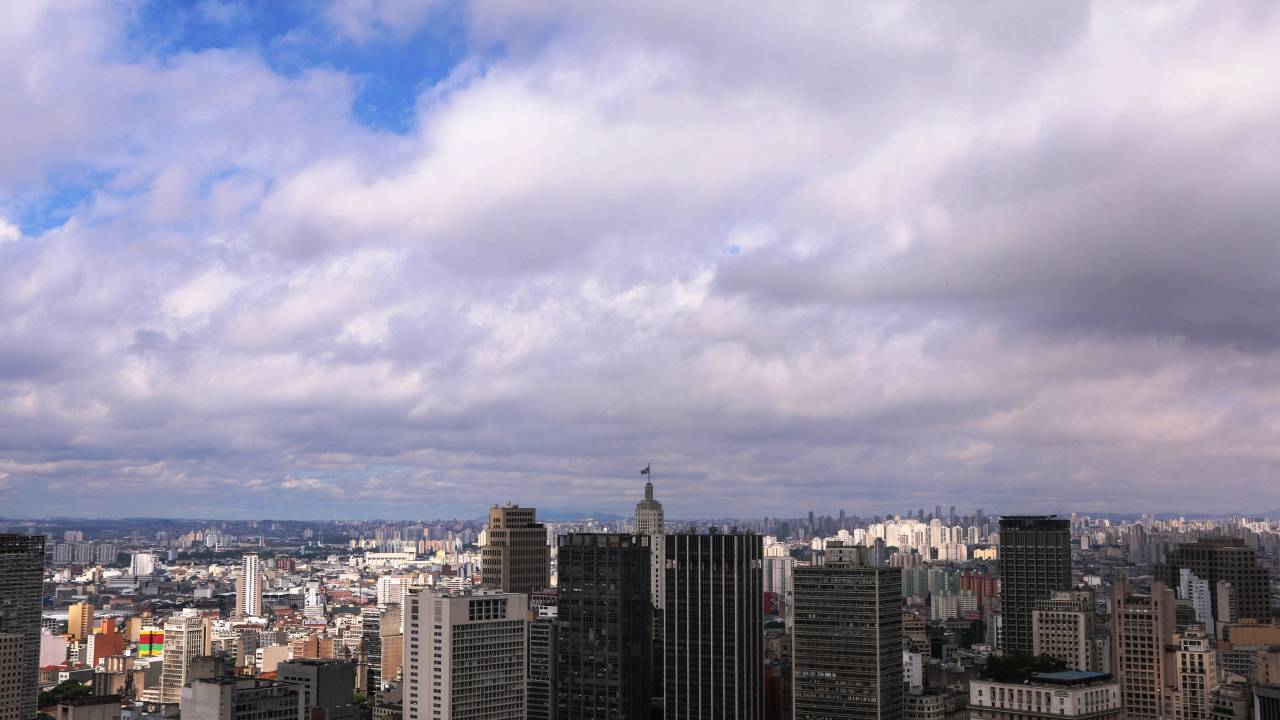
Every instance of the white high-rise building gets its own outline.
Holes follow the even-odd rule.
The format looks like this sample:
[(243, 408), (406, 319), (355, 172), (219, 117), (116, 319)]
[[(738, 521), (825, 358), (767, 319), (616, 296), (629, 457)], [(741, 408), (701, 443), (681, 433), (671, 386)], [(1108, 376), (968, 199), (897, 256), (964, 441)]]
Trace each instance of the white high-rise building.
[(144, 552), (138, 552), (131, 555), (130, 571), (133, 576), (150, 576), (154, 574), (155, 566), (155, 558), (153, 554)]
[(245, 554), (242, 559), (242, 565), (237, 590), (237, 615), (241, 617), (262, 617), (262, 589), (260, 560), (258, 554)]
[(451, 592), (414, 586), (407, 594), (405, 607), (403, 720), (524, 720), (526, 711), (527, 654), (527, 595), (493, 590)]
[(652, 482), (645, 482), (645, 498), (637, 504), (635, 510), (635, 534), (650, 536), (651, 567), (651, 600), (656, 608), (665, 608), (666, 585), (665, 578), (665, 527), (663, 506), (654, 497)]
[(203, 654), (205, 633), (204, 628), (204, 620), (195, 609), (187, 608), (179, 615), (171, 617), (164, 625), (164, 652), (159, 699), (163, 703), (180, 703), (182, 698), (182, 688), (188, 681), (188, 672), (193, 659)]

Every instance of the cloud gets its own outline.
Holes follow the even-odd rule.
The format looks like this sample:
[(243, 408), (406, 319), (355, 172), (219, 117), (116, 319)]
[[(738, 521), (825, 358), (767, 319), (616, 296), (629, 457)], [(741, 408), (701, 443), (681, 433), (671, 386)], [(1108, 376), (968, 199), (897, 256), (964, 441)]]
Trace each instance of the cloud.
[[(477, 2), (469, 10), (472, 57), (416, 98), (413, 130), (400, 136), (366, 129), (352, 116), (359, 80), (318, 59), (284, 74), (250, 47), (131, 53), (115, 6), (90, 6), (68, 34), (59, 9), (26, 10), (8, 27), (0, 83), (13, 99), (0, 114), (15, 130), (0, 145), (0, 337), (0, 465), (14, 512), (43, 515), (58, 489), (92, 481), (117, 491), (95, 500), (94, 512), (168, 512), (175, 501), (218, 515), (471, 516), (506, 498), (547, 508), (626, 511), (637, 495), (635, 469), (651, 461), (671, 515), (797, 515), (816, 507), (879, 515), (930, 501), (1000, 510), (1239, 510), (1275, 504), (1276, 382), (1280, 377), (1274, 201), (1280, 93), (1261, 71), (1279, 61), (1280, 12), (1266, 3), (1220, 8), (988, 3), (958, 15), (929, 4), (760, 5), (752, 14), (718, 3), (572, 3), (541, 5)], [(432, 14), (427, 4), (334, 3), (326, 18), (365, 53), (406, 41)], [(60, 226), (27, 230), (20, 219), (65, 193), (71, 177), (83, 191)]]

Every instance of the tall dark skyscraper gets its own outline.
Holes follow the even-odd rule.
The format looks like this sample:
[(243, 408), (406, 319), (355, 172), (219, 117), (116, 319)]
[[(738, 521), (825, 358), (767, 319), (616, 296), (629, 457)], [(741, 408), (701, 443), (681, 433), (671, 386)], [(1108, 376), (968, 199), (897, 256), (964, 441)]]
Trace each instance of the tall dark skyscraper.
[(558, 720), (646, 720), (650, 715), (653, 605), (650, 598), (651, 576), (650, 535), (576, 533), (558, 537), (558, 591), (557, 672)]
[[(1208, 582), (1210, 588), (1216, 588), (1219, 581), (1229, 582), (1232, 586), (1236, 602), (1235, 615), (1240, 618), (1269, 622), (1272, 617), (1269, 574), (1266, 569), (1258, 564), (1255, 549), (1246, 545), (1242, 539), (1214, 537), (1180, 545), (1168, 554), (1166, 563), (1155, 567), (1155, 577), (1170, 587), (1178, 587), (1180, 570), (1188, 569), (1200, 579)], [(1219, 605), (1219, 592), (1210, 592), (1214, 618), (1222, 620), (1228, 616)]]
[(668, 534), (665, 540), (667, 594), (664, 631), (664, 716), (666, 720), (760, 720), (763, 715), (763, 624), (762, 539), (753, 533)]
[(823, 564), (794, 569), (793, 720), (901, 720), (904, 710), (901, 569), (865, 566), (856, 560), (855, 548), (844, 548), (838, 543), (830, 543)]
[(21, 692), (18, 709), (20, 718), (33, 718), (36, 714), (44, 560), (44, 537), (12, 534), (0, 534), (0, 633), (21, 636)]
[(545, 526), (536, 522), (536, 509), (509, 504), (503, 506), (493, 505), (490, 510), (486, 544), (481, 548), (481, 576), (484, 587), (511, 593), (531, 594), (549, 588), (550, 553)]
[(1000, 520), (1000, 546), (999, 550), (1002, 612), (1003, 620), (1003, 646), (1006, 651), (1030, 654), (1033, 650), (1032, 612), (1037, 601), (1047, 599), (1056, 591), (1071, 589), (1071, 566), (1070, 521), (1052, 516), (1003, 516)]

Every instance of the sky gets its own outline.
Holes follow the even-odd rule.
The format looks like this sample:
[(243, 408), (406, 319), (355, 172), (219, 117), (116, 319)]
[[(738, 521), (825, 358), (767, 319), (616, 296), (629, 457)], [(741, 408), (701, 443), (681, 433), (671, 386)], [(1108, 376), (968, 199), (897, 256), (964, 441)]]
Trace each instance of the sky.
[(479, 517), (490, 503), (511, 501), (559, 512), (627, 513), (641, 495), (646, 463), (670, 517), (797, 517), (809, 511), (873, 515), (956, 504), (961, 512), (1265, 512), (1280, 505), (1280, 323), (1280, 5), (1272, 2), (1205, 3), (969, 2), (550, 2), (18, 0), (0, 32), (0, 516), (375, 518)]

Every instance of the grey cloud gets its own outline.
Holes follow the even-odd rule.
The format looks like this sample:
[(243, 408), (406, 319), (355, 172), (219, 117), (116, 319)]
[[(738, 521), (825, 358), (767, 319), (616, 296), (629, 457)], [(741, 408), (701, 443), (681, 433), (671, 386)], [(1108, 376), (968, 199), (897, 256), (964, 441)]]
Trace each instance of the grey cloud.
[[(126, 61), (114, 53), (110, 16), (58, 44), (45, 21), (23, 26), (22, 48), (46, 44), (67, 63), (48, 83), (83, 101), (66, 112), (101, 119), (95, 127), (23, 124), (24, 163), (44, 169), (73, 159), (111, 174), (65, 227), (0, 246), (0, 503), (18, 513), (44, 514), (54, 492), (88, 482), (111, 491), (73, 512), (250, 515), (474, 516), (494, 500), (625, 513), (637, 491), (636, 469), (652, 461), (672, 515), (794, 515), (815, 507), (881, 513), (936, 501), (1004, 510), (1236, 510), (1275, 505), (1277, 334), (1272, 151), (1280, 98), (1246, 71), (1275, 58), (1276, 11), (1257, 5), (1176, 13), (1156, 24), (1131, 5), (978, 3), (958, 16), (936, 5), (761, 6), (755, 14), (711, 4), (529, 6), (474, 5), (475, 43), (509, 45), (510, 54), (479, 71), (470, 66), (426, 94), (413, 136), (395, 137), (359, 129), (350, 116), (353, 79), (328, 71), (281, 78), (249, 53), (217, 51)], [(33, 171), (0, 163), (0, 215), (23, 206)], [(53, 112), (24, 93), (4, 120)], [(1195, 63), (1171, 59), (1169, 47), (1199, 55)]]

